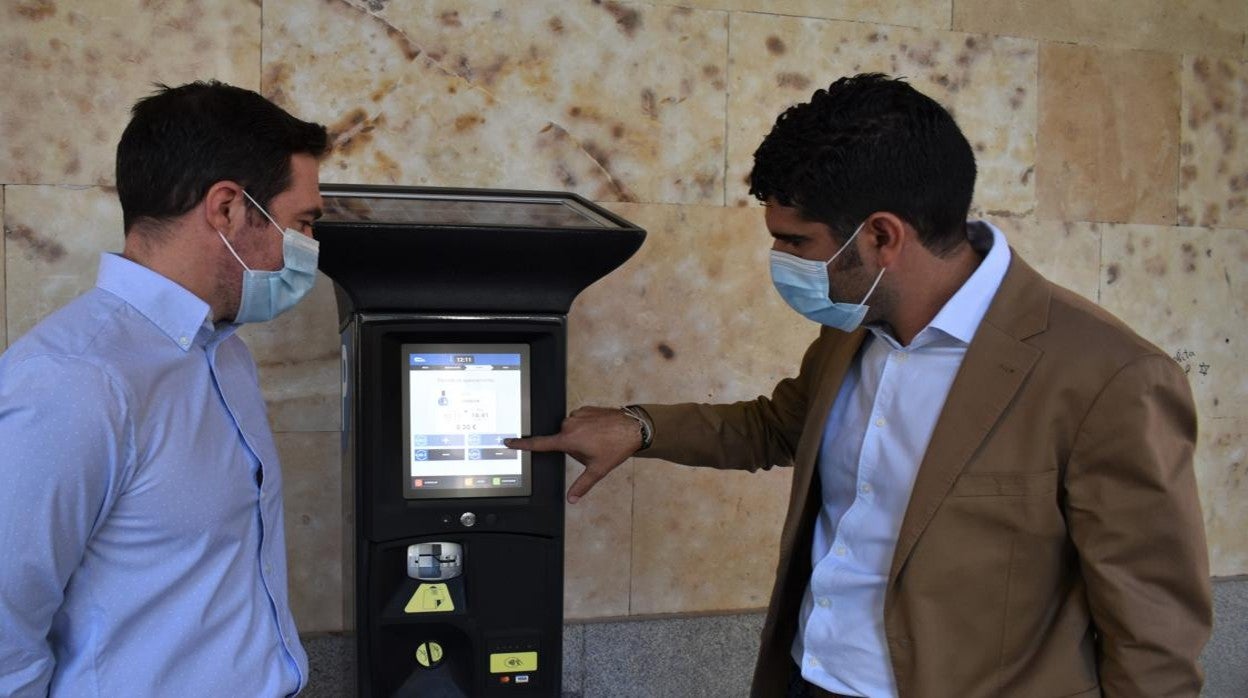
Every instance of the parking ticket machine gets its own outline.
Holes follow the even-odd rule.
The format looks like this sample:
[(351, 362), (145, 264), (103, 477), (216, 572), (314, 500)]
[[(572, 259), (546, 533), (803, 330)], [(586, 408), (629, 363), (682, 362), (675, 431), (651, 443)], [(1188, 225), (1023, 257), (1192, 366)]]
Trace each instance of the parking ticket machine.
[(343, 336), (343, 457), (354, 520), (354, 550), (343, 578), (353, 581), (359, 694), (366, 697), (560, 696), (562, 643), (564, 456), (507, 450), (503, 438), (557, 432), (566, 412), (566, 314), (577, 293), (628, 259), (640, 247), (645, 231), (573, 194), (328, 185), (322, 187), (325, 215), (316, 225), (321, 270), (334, 281)]

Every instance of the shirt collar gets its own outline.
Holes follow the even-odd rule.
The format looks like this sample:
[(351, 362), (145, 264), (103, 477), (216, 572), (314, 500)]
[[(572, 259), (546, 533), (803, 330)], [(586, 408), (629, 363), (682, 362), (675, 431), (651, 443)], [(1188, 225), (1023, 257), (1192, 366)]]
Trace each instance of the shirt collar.
[(1011, 253), (1003, 232), (986, 221), (967, 221), (967, 232), (970, 245), (978, 252), (987, 252), (980, 264), (968, 279), (946, 303), (928, 326), (942, 331), (966, 344), (971, 342), (1008, 269)]
[(116, 254), (106, 253), (101, 256), (97, 284), (98, 288), (118, 296), (150, 321), (184, 351), (190, 350), (204, 326), (211, 328), (209, 305), (193, 293), (159, 273)]
[[(980, 253), (984, 253), (984, 257), (974, 272), (945, 304), (927, 326), (917, 334), (909, 347), (916, 348), (938, 340), (937, 331), (963, 344), (969, 344), (974, 336), (1005, 275), (1009, 265), (1011, 254), (1008, 243), (1000, 230), (986, 221), (967, 221), (968, 239), (973, 249)], [(896, 348), (901, 348), (885, 329), (877, 327), (868, 327), (875, 336), (884, 339)]]

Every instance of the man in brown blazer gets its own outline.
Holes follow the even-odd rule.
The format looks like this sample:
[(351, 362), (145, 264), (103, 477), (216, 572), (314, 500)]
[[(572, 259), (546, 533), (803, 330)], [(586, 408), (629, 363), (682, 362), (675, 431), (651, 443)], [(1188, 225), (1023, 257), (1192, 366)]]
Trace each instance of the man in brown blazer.
[(568, 491), (573, 503), (619, 463), (634, 455), (723, 468), (795, 467), (788, 513), (752, 691), (754, 696), (1197, 696), (1203, 680), (1198, 658), (1211, 630), (1211, 595), (1202, 520), (1192, 465), (1197, 423), (1186, 376), (1171, 359), (1096, 305), (1045, 280), (1010, 249), (999, 231), (984, 222), (966, 222), (975, 176), (974, 154), (946, 110), (908, 85), (877, 74), (842, 79), (782, 114), (756, 154), (750, 192), (764, 202), (767, 227), (774, 238), (771, 269), (776, 288), (795, 311), (823, 325), (795, 377), (780, 382), (770, 397), (728, 405), (641, 405), (620, 409), (585, 407), (572, 412), (558, 435), (515, 440), (513, 447), (565, 451), (588, 466)]

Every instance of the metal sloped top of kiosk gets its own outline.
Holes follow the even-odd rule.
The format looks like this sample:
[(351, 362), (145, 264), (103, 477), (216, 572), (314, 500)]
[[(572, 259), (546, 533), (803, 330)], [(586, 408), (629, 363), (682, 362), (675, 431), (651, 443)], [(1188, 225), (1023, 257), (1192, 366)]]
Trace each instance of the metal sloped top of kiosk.
[(393, 312), (466, 311), (565, 313), (578, 292), (623, 263), (640, 247), (646, 231), (572, 193), (376, 186), (322, 185), (324, 216), (316, 223), (314, 235), (321, 242), (320, 269), (336, 282), (341, 313), (389, 310)]

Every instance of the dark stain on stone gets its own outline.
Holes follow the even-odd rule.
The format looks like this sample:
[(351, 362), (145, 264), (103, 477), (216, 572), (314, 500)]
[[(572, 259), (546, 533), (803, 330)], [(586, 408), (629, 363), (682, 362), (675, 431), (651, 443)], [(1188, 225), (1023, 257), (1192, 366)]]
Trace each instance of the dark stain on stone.
[(1198, 168), (1194, 165), (1189, 164), (1181, 166), (1180, 170), (1180, 185), (1186, 187), (1196, 180), (1198, 176)]
[(1025, 89), (1021, 87), (1016, 87), (1014, 91), (1011, 95), (1008, 102), (1012, 110), (1016, 110), (1020, 109), (1024, 101), (1026, 93)]
[(1020, 178), (1020, 183), (1025, 185), (1028, 184), (1031, 177), (1034, 174), (1035, 168), (1034, 164), (1025, 170)]
[(1196, 272), (1196, 261), (1198, 258), (1198, 254), (1194, 246), (1190, 243), (1182, 243), (1181, 248), (1184, 259), (1184, 270), (1189, 273)]
[(65, 256), (66, 250), (59, 242), (41, 236), (28, 226), (16, 225), (11, 227), (5, 226), (5, 238), (26, 248), (28, 258), (40, 260), (47, 263), (55, 263)]
[(454, 127), (457, 132), (464, 132), (486, 122), (484, 118), (476, 114), (465, 114), (457, 117), (454, 122)]
[(671, 360), (675, 357), (675, 352), (668, 344), (661, 342), (656, 345), (656, 349), (664, 359)]
[(811, 80), (800, 73), (790, 72), (785, 72), (777, 74), (777, 86), (798, 89), (805, 89), (809, 87)]
[(618, 124), (613, 125), (611, 131), (613, 138), (618, 139), (623, 138), (625, 131), (624, 125), (616, 123)]
[(703, 196), (709, 198), (715, 193), (717, 181), (717, 176), (713, 173), (704, 173), (695, 175), (694, 182)]
[(557, 175), (560, 181), (565, 187), (572, 188), (576, 186), (579, 181), (564, 163), (559, 163), (556, 168)]
[(777, 56), (782, 55), (786, 52), (786, 45), (778, 36), (772, 35), (767, 38), (765, 44), (768, 51), (770, 53)]
[(1211, 72), (1209, 62), (1207, 58), (1197, 58), (1193, 64), (1193, 72), (1200, 81), (1207, 82), (1211, 76)]
[(1106, 270), (1107, 285), (1113, 285), (1117, 280), (1120, 272), (1120, 268), (1118, 264), (1109, 264)]
[(562, 19), (558, 17), (552, 17), (547, 23), (547, 25), (552, 32), (556, 34), (560, 34), (564, 32), (564, 25)]
[(610, 159), (610, 155), (593, 141), (587, 140), (581, 146), (585, 152), (605, 170), (609, 171)]
[(719, 66), (712, 64), (703, 65), (702, 72), (703, 76), (709, 79), (717, 78), (721, 72)]
[(644, 88), (641, 93), (642, 109), (643, 113), (648, 117), (654, 119), (658, 119), (658, 107), (656, 94), (649, 88)]
[(494, 86), (498, 76), (503, 70), (506, 65), (508, 58), (505, 56), (497, 56), (492, 63), (476, 71), (475, 72), (476, 79), (487, 86)]
[(421, 49), (414, 44), (403, 32), (388, 24), (385, 25), (387, 36), (393, 40), (398, 46), (407, 60), (412, 61), (421, 55)]
[(330, 142), (335, 153), (349, 155), (372, 140), (372, 131), (385, 120), (383, 114), (371, 119), (364, 109), (357, 107), (349, 112), (342, 118), (327, 128)]
[(33, 21), (41, 21), (55, 15), (57, 10), (55, 3), (51, 0), (35, 0), (26, 2), (19, 2), (10, 9), (21, 18)]
[(402, 169), (398, 162), (379, 150), (374, 152), (374, 159), (380, 171), (393, 183), (399, 183), (402, 179)]
[(878, 32), (873, 32), (867, 36), (867, 40), (871, 43), (878, 43), (881, 39), (881, 34)]
[(965, 40), (964, 44), (967, 49), (971, 49), (973, 50), (977, 48), (978, 42), (976, 38), (972, 36), (968, 36)]
[(613, 0), (609, 0), (601, 5), (615, 18), (615, 23), (619, 26), (626, 36), (633, 37), (642, 24), (642, 18), (639, 11), (632, 8), (626, 7), (620, 3)]
[(442, 25), (448, 27), (462, 27), (463, 23), (460, 19), (458, 10), (449, 10), (441, 13), (439, 20)]
[(934, 49), (924, 49), (912, 48), (907, 51), (907, 57), (919, 65), (925, 67), (931, 67), (936, 65), (934, 53)]

